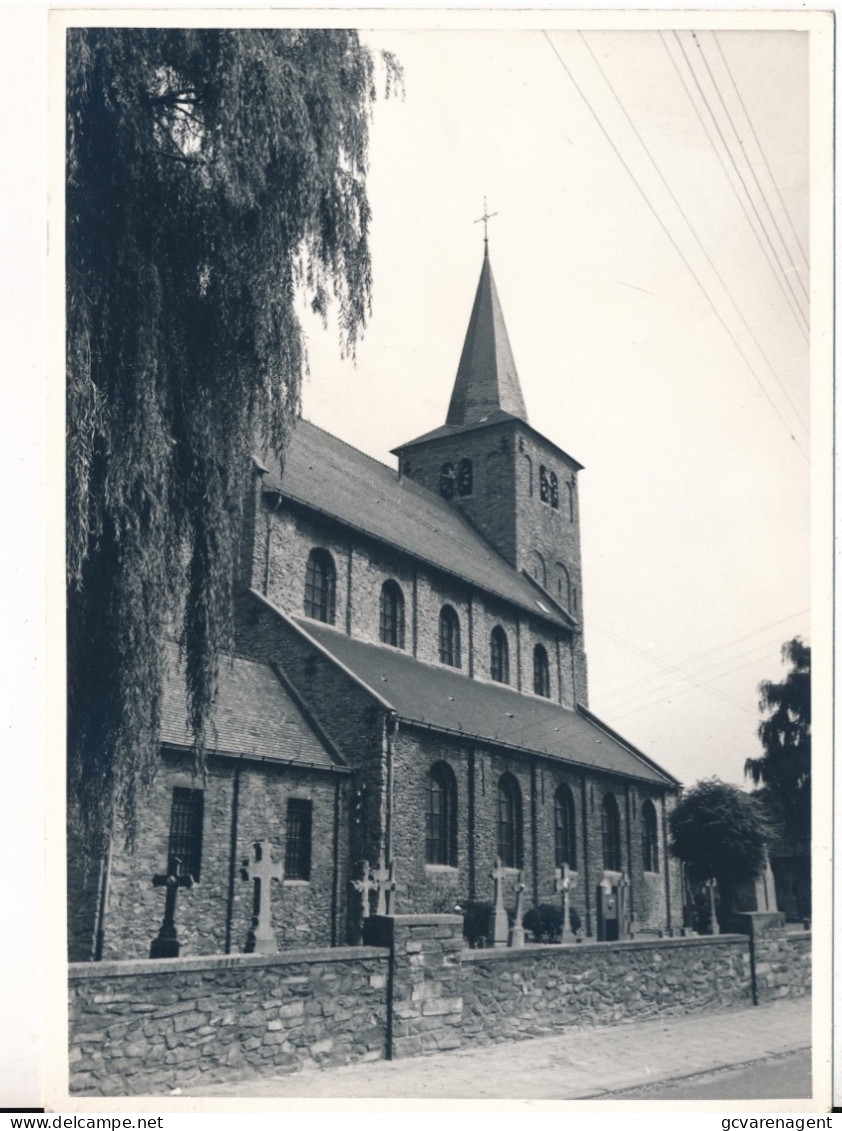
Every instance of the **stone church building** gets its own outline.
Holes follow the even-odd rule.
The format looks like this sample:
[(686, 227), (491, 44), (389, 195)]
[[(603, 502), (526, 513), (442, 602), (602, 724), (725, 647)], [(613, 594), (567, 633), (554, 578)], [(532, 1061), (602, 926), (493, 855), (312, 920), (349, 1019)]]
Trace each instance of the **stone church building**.
[(556, 869), (566, 864), (576, 878), (571, 901), (589, 938), (605, 935), (599, 897), (623, 880), (628, 920), (637, 931), (681, 926), (681, 885), (666, 852), (666, 820), (680, 783), (589, 711), (576, 460), (529, 423), (486, 248), (481, 273), (445, 424), (396, 448), (397, 468), (390, 468), (306, 421), (297, 423), (282, 471), (269, 460), (256, 461), (246, 512), (235, 653), (221, 669), (215, 743), (204, 782), (193, 778), (183, 686), (174, 645), (163, 710), (161, 765), (133, 853), (115, 841), (98, 874), (81, 883), (70, 868), (70, 960), (146, 957), (163, 918), (164, 894), (153, 882), (174, 854), (194, 885), (178, 892), (176, 919), (182, 956), (243, 951), (252, 921), (254, 885), (243, 878), (243, 861), (254, 858), (254, 842), (268, 841), (285, 879), (273, 888), (273, 928), (280, 949), (342, 945), (360, 938), (361, 896), (353, 886), (364, 861), (395, 860), (399, 912), (448, 912), (470, 900), (491, 900), (490, 874), (498, 856), (507, 870), (507, 905), (520, 871), (527, 907), (555, 900)]

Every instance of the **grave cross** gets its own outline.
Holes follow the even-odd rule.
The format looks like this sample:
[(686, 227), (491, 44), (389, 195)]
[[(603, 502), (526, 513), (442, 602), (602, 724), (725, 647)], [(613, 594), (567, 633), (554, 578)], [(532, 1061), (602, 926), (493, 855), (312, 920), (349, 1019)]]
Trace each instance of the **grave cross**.
[(387, 868), (382, 855), (377, 869), (371, 872), (371, 877), (375, 883), (378, 896), (376, 912), (378, 916), (394, 914), (395, 892), (397, 885), (395, 877), (396, 873), (396, 864), (393, 857)]
[(573, 935), (570, 917), (570, 894), (576, 885), (576, 873), (572, 872), (568, 864), (564, 863), (561, 868), (555, 868), (555, 892), (561, 894), (562, 898), (563, 914), (562, 945), (573, 943)]
[(489, 923), (489, 933), (493, 947), (501, 944), (505, 946), (508, 940), (508, 918), (503, 901), (503, 885), (506, 874), (506, 870), (499, 855), (495, 860), (494, 866), (490, 875), (494, 882), (494, 904)]
[(180, 886), (189, 889), (194, 885), (192, 876), (180, 873), (181, 858), (171, 854), (168, 860), (166, 873), (153, 876), (152, 880), (153, 886), (166, 888), (164, 917), (158, 935), (152, 942), (150, 948), (150, 958), (178, 957), (180, 948), (174, 919), (177, 893)]
[(254, 880), (254, 906), (252, 926), (247, 938), (246, 951), (267, 954), (277, 953), (278, 948), (272, 926), (271, 901), (271, 882), (273, 878), (283, 884), (285, 875), (283, 862), (274, 863), (271, 856), (272, 846), (268, 840), (254, 843), (254, 862), (244, 860), (241, 874), (244, 880)]
[(356, 891), (360, 893), (362, 902), (362, 919), (366, 919), (370, 913), (370, 904), (369, 893), (377, 887), (372, 881), (372, 875), (368, 860), (362, 860), (362, 879), (350, 880), (351, 885)]
[(720, 928), (716, 914), (715, 895), (716, 889), (718, 885), (715, 877), (713, 877), (703, 883), (703, 887), (708, 890), (710, 901), (711, 925), (711, 935), (717, 935), (720, 933)]
[(525, 885), (522, 881), (522, 872), (518, 871), (515, 888), (516, 894), (516, 905), (513, 925), (509, 933), (508, 944), (509, 948), (519, 948), (524, 946), (525, 940), (524, 930), (522, 921), (523, 917), (523, 908)]

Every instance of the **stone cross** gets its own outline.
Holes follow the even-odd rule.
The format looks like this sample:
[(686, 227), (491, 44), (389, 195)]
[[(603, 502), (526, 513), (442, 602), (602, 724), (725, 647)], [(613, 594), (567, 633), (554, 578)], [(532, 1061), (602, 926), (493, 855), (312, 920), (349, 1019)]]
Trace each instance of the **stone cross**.
[(508, 918), (503, 901), (503, 887), (506, 871), (499, 856), (495, 860), (495, 865), (490, 875), (494, 882), (494, 906), (491, 914), (489, 926), (489, 935), (492, 946), (506, 945), (508, 941)]
[(389, 863), (387, 868), (382, 855), (377, 869), (371, 872), (371, 877), (375, 884), (378, 896), (376, 912), (377, 916), (394, 915), (396, 881), (396, 863), (394, 857)]
[(152, 881), (154, 887), (166, 887), (165, 907), (164, 916), (158, 936), (152, 941), (150, 948), (150, 958), (178, 957), (180, 949), (174, 918), (178, 888), (183, 887), (189, 889), (194, 885), (192, 876), (179, 874), (181, 860), (178, 856), (170, 855), (166, 873), (153, 876)]
[(555, 869), (555, 883), (554, 888), (556, 893), (560, 893), (562, 897), (563, 916), (562, 945), (569, 945), (574, 941), (570, 917), (570, 892), (575, 889), (577, 876), (565, 862), (561, 867)]
[(716, 935), (720, 934), (720, 928), (716, 914), (715, 899), (715, 892), (718, 885), (715, 877), (713, 877), (703, 883), (703, 887), (708, 890), (710, 901), (711, 923), (711, 934)]
[(283, 885), (285, 875), (283, 862), (274, 863), (271, 856), (272, 844), (267, 840), (254, 843), (254, 861), (250, 863), (246, 860), (241, 873), (244, 880), (254, 880), (254, 908), (252, 926), (247, 939), (246, 951), (264, 954), (272, 954), (278, 951), (277, 941), (272, 928), (271, 897), (271, 880), (276, 879)]
[(372, 875), (368, 860), (362, 860), (362, 878), (350, 881), (352, 887), (360, 894), (362, 902), (362, 919), (366, 919), (370, 913), (370, 901), (369, 896), (371, 891), (374, 890), (376, 885), (372, 881)]
[(519, 870), (515, 887), (516, 893), (516, 904), (515, 909), (514, 922), (508, 937), (508, 946), (511, 948), (520, 948), (524, 946), (525, 941), (525, 937), (522, 920), (523, 918), (523, 907), (525, 886), (522, 880), (522, 872)]

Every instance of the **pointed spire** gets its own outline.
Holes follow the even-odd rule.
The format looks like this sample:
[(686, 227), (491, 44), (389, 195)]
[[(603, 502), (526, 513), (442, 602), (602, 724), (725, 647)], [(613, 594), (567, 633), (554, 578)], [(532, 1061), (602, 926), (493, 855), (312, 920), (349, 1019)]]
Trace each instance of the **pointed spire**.
[(526, 421), (527, 415), (511, 348), (490, 264), (486, 239), (482, 269), (447, 416), (447, 425), (477, 424), (499, 410)]

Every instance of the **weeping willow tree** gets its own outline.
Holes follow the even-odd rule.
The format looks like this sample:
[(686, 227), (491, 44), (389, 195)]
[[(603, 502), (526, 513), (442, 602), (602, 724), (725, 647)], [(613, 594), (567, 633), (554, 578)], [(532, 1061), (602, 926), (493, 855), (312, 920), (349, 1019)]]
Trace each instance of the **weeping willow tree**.
[[(353, 31), (137, 29), (72, 29), (67, 37), (66, 176), (68, 711), (68, 811), (71, 829), (87, 849), (96, 850), (118, 825), (133, 839), (139, 801), (156, 767), (166, 636), (175, 634), (183, 651), (189, 722), (199, 769), (209, 736), (220, 655), (231, 642), (233, 577), (241, 508), (255, 443), (266, 443), (282, 458), (285, 438), (299, 411), (304, 352), (296, 305), (302, 293), (322, 317), (333, 302), (343, 350), (351, 352), (368, 314), (371, 284), (365, 181), (369, 118), (376, 95), (378, 63)], [(395, 60), (383, 58), (386, 94), (399, 74)]]

